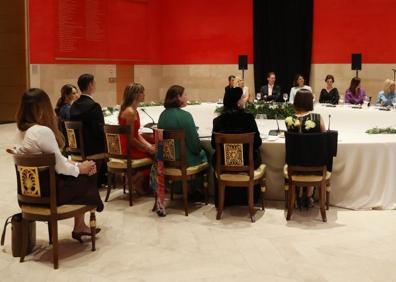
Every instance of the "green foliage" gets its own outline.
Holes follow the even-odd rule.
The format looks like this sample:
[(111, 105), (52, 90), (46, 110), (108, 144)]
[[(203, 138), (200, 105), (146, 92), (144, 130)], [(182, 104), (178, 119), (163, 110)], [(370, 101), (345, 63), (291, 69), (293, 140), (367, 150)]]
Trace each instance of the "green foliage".
[[(248, 102), (247, 102), (245, 106), (245, 111), (252, 114), (256, 117), (257, 114), (261, 114), (266, 115), (267, 119), (275, 119), (275, 115), (279, 119), (284, 119), (289, 116), (291, 116), (295, 114), (295, 112), (294, 108), (292, 104), (286, 103), (266, 102), (260, 101), (256, 103)], [(223, 109), (223, 107), (217, 107), (215, 111), (215, 113), (221, 113)]]
[(374, 128), (367, 130), (366, 133), (371, 134), (396, 134), (396, 129), (394, 128), (389, 127), (385, 128), (381, 128), (375, 127)]

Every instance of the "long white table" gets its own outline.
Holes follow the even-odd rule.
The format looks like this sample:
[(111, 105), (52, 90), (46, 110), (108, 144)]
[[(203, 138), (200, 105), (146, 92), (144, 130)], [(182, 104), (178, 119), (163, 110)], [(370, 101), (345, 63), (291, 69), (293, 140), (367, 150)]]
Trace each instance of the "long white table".
[[(396, 126), (396, 111), (381, 111), (375, 108), (363, 109), (356, 109), (346, 106), (340, 106), (333, 108), (316, 105), (314, 112), (321, 114), (325, 121), (327, 127), (329, 114), (331, 117), (331, 129), (338, 130), (339, 134), (338, 154), (334, 161), (331, 184), (332, 188), (330, 203), (336, 206), (354, 209), (396, 209), (396, 135), (370, 135), (365, 133), (366, 130), (376, 126), (381, 127)], [(262, 151), (262, 160), (267, 166), (266, 176), (267, 190), (266, 197), (270, 199), (283, 199), (284, 195), (283, 188), (283, 168), (285, 157), (284, 139), (270, 140), (267, 134), (270, 129), (276, 129), (276, 120), (256, 120), (263, 140)], [(214, 112), (217, 105), (213, 103), (204, 103), (200, 105), (188, 106), (184, 109), (188, 111), (193, 115), (196, 124), (199, 128), (198, 132), (200, 136), (210, 136), (212, 129), (212, 119), (217, 116)], [(164, 107), (146, 107), (145, 109), (156, 122)], [(141, 125), (151, 122), (150, 118), (140, 111)], [(106, 118), (106, 123), (117, 124), (116, 114)], [(279, 120), (280, 129), (285, 129), (284, 120)]]

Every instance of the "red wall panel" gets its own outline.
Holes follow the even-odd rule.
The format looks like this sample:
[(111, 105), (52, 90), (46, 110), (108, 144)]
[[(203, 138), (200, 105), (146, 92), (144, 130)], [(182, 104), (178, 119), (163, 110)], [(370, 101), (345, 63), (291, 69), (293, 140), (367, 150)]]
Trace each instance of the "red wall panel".
[(238, 54), (244, 54), (248, 55), (250, 64), (253, 60), (253, 12), (252, 1), (244, 0), (205, 0), (197, 1), (163, 0), (161, 4), (163, 12), (161, 15), (161, 36), (162, 40), (161, 51), (162, 63), (167, 64), (236, 64)]
[(351, 53), (362, 53), (363, 63), (396, 63), (396, 31), (394, 11), (396, 10), (396, 0), (316, 0), (314, 3), (314, 23), (313, 46), (312, 63), (351, 63)]
[[(236, 64), (238, 54), (248, 54), (249, 63), (253, 63), (253, 39), (252, 0), (203, 0), (199, 1), (187, 0), (78, 0), (29, 0), (30, 21), (30, 63), (132, 63), (159, 64)], [(314, 0), (314, 27), (312, 63), (350, 63), (351, 53), (359, 52), (363, 53), (363, 63), (396, 63), (396, 26), (394, 28), (396, 4), (396, 0)], [(81, 10), (81, 14), (76, 14), (68, 20), (67, 5)], [(94, 2), (97, 10), (96, 15), (86, 8), (93, 7)], [(94, 58), (80, 61), (74, 58)]]

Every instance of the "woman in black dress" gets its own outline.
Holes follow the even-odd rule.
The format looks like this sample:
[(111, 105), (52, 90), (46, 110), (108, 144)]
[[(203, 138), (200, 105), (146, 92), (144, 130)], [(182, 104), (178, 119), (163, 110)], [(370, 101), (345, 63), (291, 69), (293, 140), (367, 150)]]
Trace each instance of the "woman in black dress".
[[(223, 111), (220, 116), (216, 117), (213, 121), (213, 130), (211, 142), (212, 148), (215, 149), (215, 140), (214, 133), (221, 133), (238, 134), (242, 133), (255, 132), (254, 141), (254, 165), (256, 170), (260, 166), (261, 162), (260, 151), (259, 149), (262, 143), (255, 119), (253, 115), (244, 111), (244, 101), (242, 97), (243, 92), (241, 88), (237, 87), (228, 90), (224, 96), (223, 102), (224, 106)], [(226, 189), (225, 194), (225, 200), (224, 202), (225, 206), (234, 205), (247, 205), (247, 192), (246, 188), (241, 188), (233, 187), (233, 189)], [(254, 189), (254, 199), (257, 200), (259, 196), (260, 185), (256, 185)], [(215, 202), (217, 207), (218, 199), (218, 192), (215, 188)], [(215, 167), (215, 153), (212, 162)]]
[(333, 75), (327, 75), (325, 79), (326, 84), (326, 88), (323, 88), (320, 93), (319, 103), (324, 103), (336, 105), (337, 103), (338, 105), (339, 97), (338, 89), (333, 87), (334, 79)]
[[(287, 130), (291, 132), (310, 133), (314, 133), (323, 132), (326, 130), (323, 119), (321, 118), (320, 114), (312, 113), (313, 109), (313, 96), (311, 92), (304, 89), (300, 89), (297, 93), (294, 100), (295, 115), (287, 117), (285, 120)], [(313, 195), (314, 187), (310, 186), (312, 187), (307, 187), (306, 196), (303, 200), (303, 191), (301, 188), (300, 190), (298, 202), (300, 203), (304, 203), (304, 206), (308, 207), (312, 207), (314, 202)]]

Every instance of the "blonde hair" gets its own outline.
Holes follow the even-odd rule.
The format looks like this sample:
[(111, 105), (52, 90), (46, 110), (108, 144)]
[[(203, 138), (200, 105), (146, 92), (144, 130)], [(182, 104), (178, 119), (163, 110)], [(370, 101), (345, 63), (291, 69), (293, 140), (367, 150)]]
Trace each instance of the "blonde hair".
[(234, 89), (236, 87), (240, 87), (240, 82), (242, 79), (240, 77), (236, 76), (234, 80)]
[(385, 94), (390, 93), (390, 89), (392, 85), (396, 85), (395, 83), (396, 82), (390, 79), (386, 79), (384, 83), (384, 92), (387, 93)]

